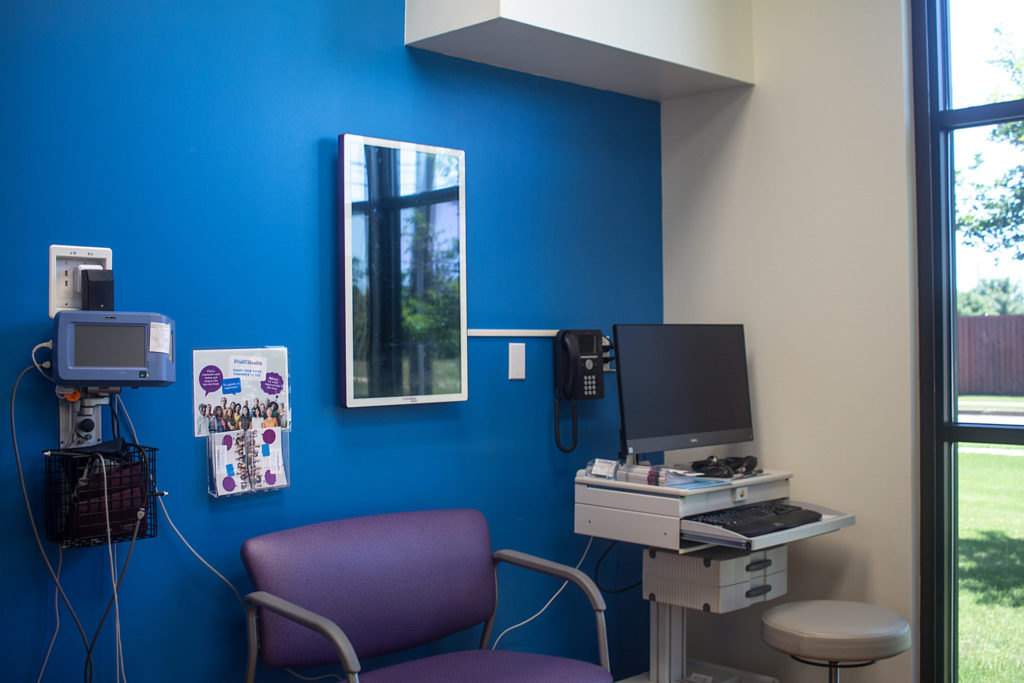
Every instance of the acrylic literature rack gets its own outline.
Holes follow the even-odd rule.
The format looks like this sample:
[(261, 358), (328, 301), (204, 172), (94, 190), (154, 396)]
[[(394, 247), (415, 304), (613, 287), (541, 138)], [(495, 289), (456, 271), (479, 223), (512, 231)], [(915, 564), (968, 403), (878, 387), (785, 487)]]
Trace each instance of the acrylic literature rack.
[(206, 438), (210, 496), (219, 497), (281, 489), (289, 487), (289, 437), (293, 418), (290, 400), (287, 348), (282, 347), (194, 350), (193, 355), (193, 411), (195, 436)]

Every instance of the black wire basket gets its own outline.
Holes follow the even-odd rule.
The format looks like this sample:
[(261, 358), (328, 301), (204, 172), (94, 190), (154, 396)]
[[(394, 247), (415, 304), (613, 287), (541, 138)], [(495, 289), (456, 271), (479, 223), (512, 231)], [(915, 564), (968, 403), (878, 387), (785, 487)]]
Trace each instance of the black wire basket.
[(121, 442), (113, 449), (105, 448), (45, 451), (47, 538), (64, 548), (85, 547), (155, 536), (157, 531), (155, 465), (156, 448)]

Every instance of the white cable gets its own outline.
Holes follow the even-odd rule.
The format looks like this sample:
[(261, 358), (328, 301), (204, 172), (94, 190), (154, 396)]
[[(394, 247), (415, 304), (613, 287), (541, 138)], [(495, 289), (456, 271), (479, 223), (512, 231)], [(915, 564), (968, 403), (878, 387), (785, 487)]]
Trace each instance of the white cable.
[[(244, 600), (236, 587), (197, 552), (189, 543), (174, 524), (163, 501), (163, 496), (159, 495), (157, 500), (169, 525), (177, 536), (199, 561), (226, 584), (236, 596), (244, 610), (246, 607)], [(119, 393), (114, 397), (127, 421), (134, 443), (138, 446), (138, 440), (134, 425)], [(306, 677), (286, 667), (287, 672), (298, 679), (310, 681), (332, 679), (343, 681), (347, 679), (335, 674), (329, 674), (313, 677)]]
[[(128, 565), (138, 534), (141, 523), (144, 517), (144, 509), (140, 508), (136, 515), (137, 518), (129, 545), (127, 556), (114, 588), (118, 589), (122, 581)], [(100, 623), (87, 647), (87, 652), (91, 652), (93, 648), (108, 614), (114, 602), (114, 595), (112, 595)], [(92, 681), (92, 675), (90, 671), (87, 681)], [(124, 668), (122, 659), (121, 663), (122, 669)], [(115, 561), (116, 559), (116, 550), (115, 552)]]
[(75, 435), (75, 419), (69, 419), (65, 421), (67, 422), (65, 433), (59, 435), (59, 440), (58, 444), (62, 449), (66, 443), (71, 448), (73, 445), (73, 439)]
[(115, 395), (115, 400), (119, 406), (122, 414), (124, 415), (129, 425), (129, 428), (132, 435), (133, 443), (139, 445), (134, 426), (130, 416), (119, 393)]
[(108, 552), (110, 562), (111, 578), (113, 591), (115, 634), (115, 682), (119, 680), (125, 680), (123, 669), (123, 651), (121, 641), (121, 637), (118, 594), (116, 565), (113, 553), (113, 546), (109, 510), (109, 496), (106, 463), (102, 455), (96, 454), (99, 460), (102, 477), (104, 494), (104, 506)]
[[(240, 593), (233, 584), (200, 555), (188, 542), (174, 524), (163, 501), (162, 496), (158, 496), (157, 500), (169, 525), (183, 543), (199, 561), (226, 584), (235, 594), (244, 610), (245, 603)], [(531, 617), (504, 630), (495, 641), (491, 649), (495, 649), (501, 638), (507, 633), (526, 624), (540, 616), (558, 596), (567, 585), (569, 581), (565, 581), (562, 585), (541, 609)], [(312, 681), (316, 680), (335, 679), (344, 682), (344, 678), (335, 674), (327, 674), (315, 677), (306, 677), (289, 669), (285, 670), (298, 679)], [(138, 440), (133, 423), (121, 397), (117, 395), (115, 399), (118, 403), (129, 425), (133, 440), (138, 445)], [(579, 569), (586, 557), (595, 537), (591, 536), (585, 549), (575, 568)]]
[[(51, 382), (56, 383), (54, 378), (44, 372), (44, 368), (52, 368), (52, 361), (45, 361), (40, 364), (36, 358), (36, 352), (41, 348), (52, 349), (52, 339), (48, 341), (38, 344), (33, 348), (30, 355), (34, 366), (44, 378)], [(71, 444), (74, 433), (74, 425), (72, 420), (67, 420), (67, 433), (59, 435), (60, 440), (58, 445)]]
[[(240, 593), (234, 585), (199, 554), (189, 543), (177, 528), (171, 518), (163, 501), (162, 495), (158, 495), (157, 500), (169, 525), (178, 537), (199, 561), (224, 582), (235, 594), (244, 610), (245, 608), (245, 602)], [(115, 398), (120, 408), (128, 423), (134, 443), (139, 444), (134, 426), (130, 416), (119, 393)]]
[[(567, 579), (540, 610), (532, 616), (521, 622), (507, 628), (496, 638), (492, 646), (492, 650), (496, 649), (498, 643), (504, 635), (511, 631), (529, 623), (541, 615), (552, 603), (564, 589), (568, 585), (569, 581)], [(574, 568), (578, 569), (582, 565), (592, 544), (594, 537), (591, 536), (585, 549), (579, 561)]]
[(121, 673), (120, 679), (115, 669), (115, 683), (127, 683), (123, 680), (124, 674), (123, 649), (120, 628), (120, 622), (117, 607), (119, 585), (118, 585), (114, 572), (118, 565), (118, 560), (116, 547), (110, 541), (110, 531), (108, 526), (108, 552), (110, 555), (112, 570), (111, 575), (113, 587), (113, 597), (115, 604), (115, 650), (116, 666), (119, 666)]
[[(41, 683), (45, 671), (56, 640), (60, 629), (59, 592), (55, 586), (54, 593), (54, 601), (55, 629), (47, 650), (37, 679), (37, 683)], [(62, 547), (58, 545), (58, 562), (55, 575), (59, 578), (62, 567), (63, 558), (62, 553)]]
[(157, 497), (157, 502), (159, 503), (167, 521), (175, 533), (188, 549), (192, 552), (195, 557), (226, 584), (235, 594), (241, 605), (245, 610), (245, 603), (240, 593), (233, 584), (200, 555), (188, 542), (176, 527), (170, 517), (163, 501), (162, 497)]
[(41, 365), (36, 359), (36, 352), (41, 348), (45, 348), (52, 349), (52, 340), (48, 340), (48, 341), (38, 344), (32, 349), (31, 356), (33, 364), (43, 377), (49, 381), (54, 382), (54, 380), (52, 376), (45, 373), (44, 368), (52, 367), (52, 363), (49, 361), (44, 361)]
[(12, 443), (18, 476), (27, 515), (37, 547), (57, 590), (68, 609), (70, 613), (84, 645), (88, 648), (88, 643), (83, 627), (64, 590), (45, 552), (32, 511), (26, 485), (18, 447), (15, 422), (15, 401), (18, 387), (25, 374), (31, 371), (32, 367), (28, 366), (20, 373), (12, 388), (10, 410)]

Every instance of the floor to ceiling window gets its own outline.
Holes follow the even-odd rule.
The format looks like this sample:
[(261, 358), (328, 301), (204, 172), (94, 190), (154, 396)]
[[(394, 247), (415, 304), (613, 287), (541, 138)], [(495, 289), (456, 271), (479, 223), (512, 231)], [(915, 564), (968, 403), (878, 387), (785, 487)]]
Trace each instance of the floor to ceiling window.
[(914, 61), (921, 350), (922, 460), (922, 604), (921, 625), (922, 681), (962, 681), (1019, 680), (1024, 637), (1024, 499), (1019, 492), (1024, 482), (1024, 3), (1019, 0), (912, 0)]

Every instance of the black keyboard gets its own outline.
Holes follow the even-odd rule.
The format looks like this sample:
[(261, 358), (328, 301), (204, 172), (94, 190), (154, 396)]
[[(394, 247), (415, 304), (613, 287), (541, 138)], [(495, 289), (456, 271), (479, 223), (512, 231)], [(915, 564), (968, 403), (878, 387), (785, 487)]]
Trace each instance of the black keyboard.
[(690, 516), (685, 519), (717, 526), (750, 537), (791, 528), (820, 520), (821, 513), (795, 506), (781, 499), (760, 503), (752, 504)]

